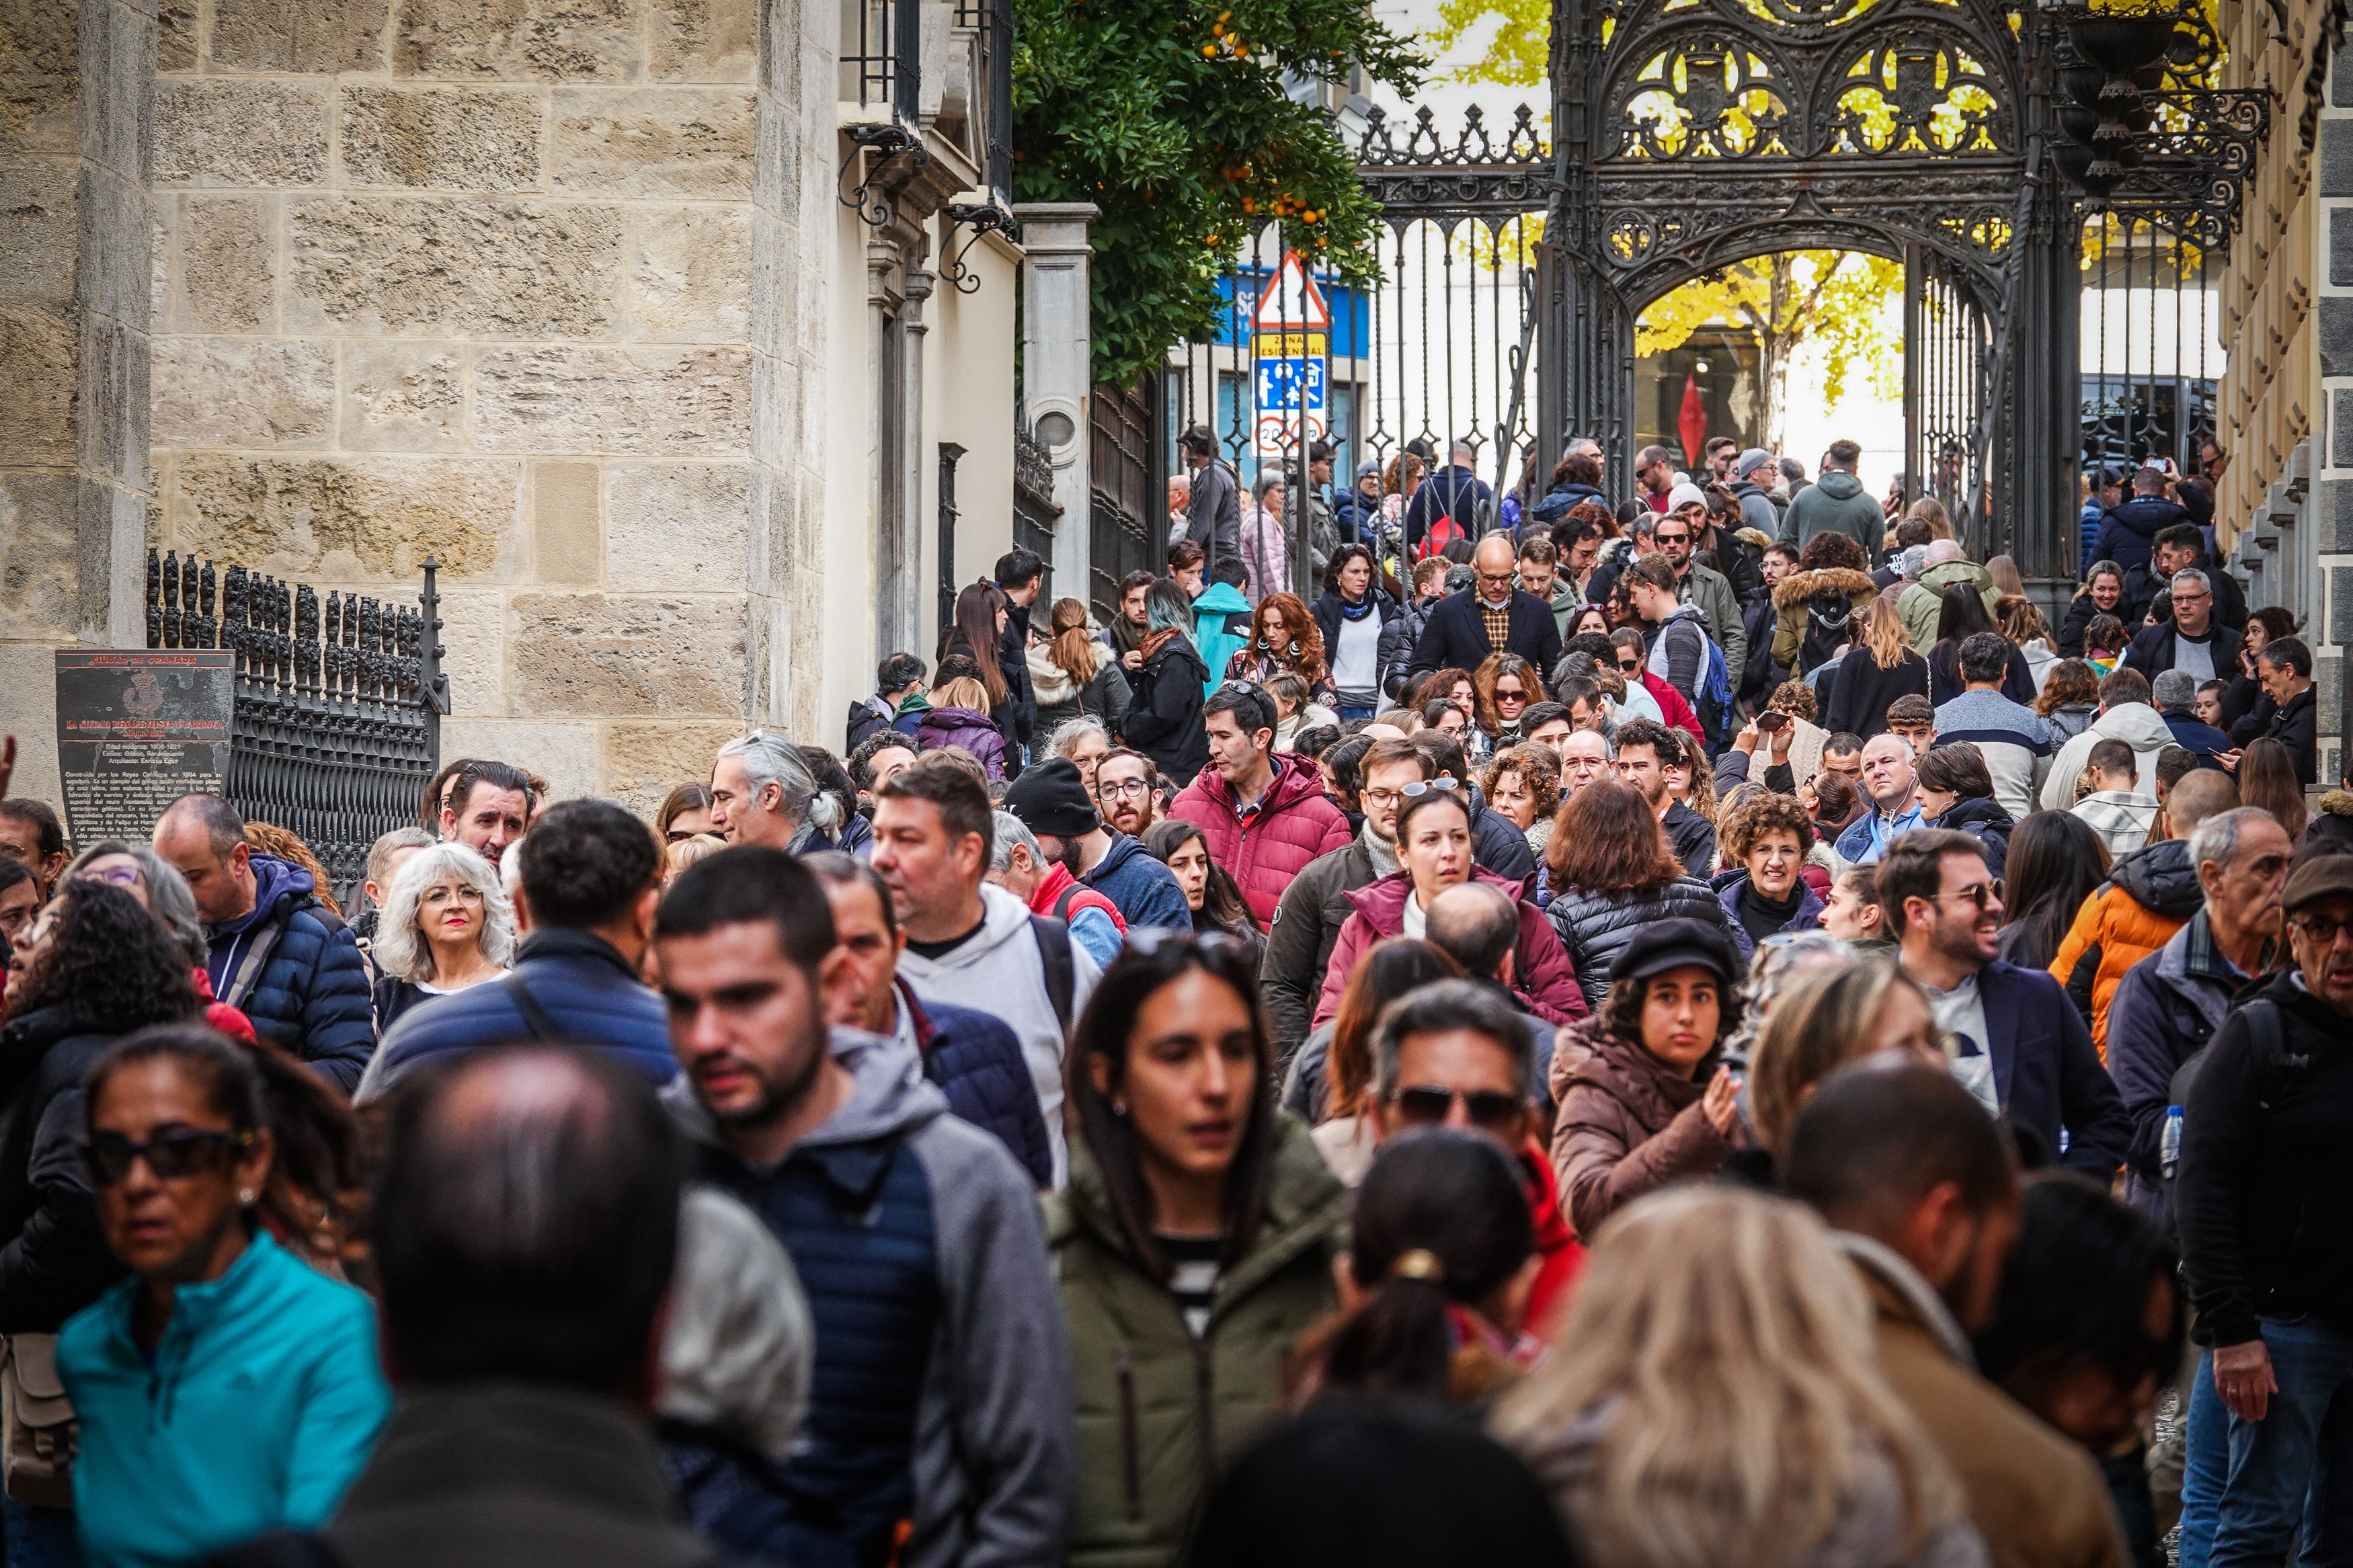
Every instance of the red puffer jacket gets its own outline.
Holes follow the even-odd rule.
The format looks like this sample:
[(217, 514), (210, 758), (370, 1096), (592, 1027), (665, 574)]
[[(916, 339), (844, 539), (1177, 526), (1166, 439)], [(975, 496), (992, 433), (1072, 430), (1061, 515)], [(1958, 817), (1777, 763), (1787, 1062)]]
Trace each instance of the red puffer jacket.
[[(1558, 1026), (1584, 1019), (1590, 1011), (1567, 952), (1547, 918), (1529, 900), (1526, 885), (1474, 866), (1475, 879), (1510, 892), (1518, 902), (1520, 934), (1514, 949), (1514, 989), (1535, 1014)], [(1412, 887), (1406, 873), (1399, 870), (1345, 895), (1357, 910), (1345, 921), (1334, 947), (1313, 1025), (1319, 1027), (1335, 1016), (1356, 963), (1377, 942), (1402, 934), (1404, 911)]]
[(1324, 795), (1321, 773), (1311, 759), (1280, 753), (1271, 758), (1276, 773), (1261, 805), (1245, 825), (1239, 813), (1232, 788), (1214, 768), (1206, 768), (1173, 801), (1169, 815), (1196, 826), (1203, 832), (1211, 859), (1233, 877), (1260, 921), (1271, 924), (1282, 893), (1309, 863), (1325, 852), (1345, 847), (1353, 837), (1345, 817)]

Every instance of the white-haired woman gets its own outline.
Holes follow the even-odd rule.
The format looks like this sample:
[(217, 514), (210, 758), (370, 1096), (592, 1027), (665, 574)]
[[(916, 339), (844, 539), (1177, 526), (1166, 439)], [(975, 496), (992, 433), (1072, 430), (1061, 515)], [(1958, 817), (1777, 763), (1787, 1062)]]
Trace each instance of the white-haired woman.
[(423, 1001), (503, 977), (516, 944), (512, 906), (497, 868), (464, 844), (447, 841), (416, 852), (399, 868), (387, 895), (372, 952), (379, 976), (374, 992), (376, 1026), (380, 1037), (406, 1011)]
[(1796, 1205), (1714, 1184), (1659, 1193), (1624, 1209), (1599, 1230), (1549, 1360), (1502, 1400), (1492, 1426), (1535, 1468), (1593, 1568), (1975, 1568), (1987, 1559), (1949, 1465), (1874, 1367), (1872, 1306), (1856, 1271), (1842, 1263), (1820, 1221)]

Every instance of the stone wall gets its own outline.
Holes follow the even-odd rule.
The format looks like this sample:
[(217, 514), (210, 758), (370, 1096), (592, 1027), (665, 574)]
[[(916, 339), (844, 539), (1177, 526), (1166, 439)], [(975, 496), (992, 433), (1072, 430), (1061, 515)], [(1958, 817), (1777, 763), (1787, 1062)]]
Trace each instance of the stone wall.
[(454, 713), (444, 728), (444, 755), (496, 754), (543, 772), (564, 795), (600, 791), (648, 806), (680, 779), (706, 775), (712, 748), (753, 718), (814, 732), (818, 652), (820, 454), (798, 391), (822, 344), (822, 278), (804, 226), (829, 237), (830, 85), (808, 59), (800, 6), (785, 0), (164, 0), (154, 99), (152, 540), (322, 584), (402, 592), (429, 552), (441, 563)]
[(0, 0), (0, 722), (21, 740), (16, 791), (58, 800), (50, 649), (65, 643), (106, 646), (136, 640), (145, 513), (150, 347), (144, 243), (156, 22), (153, 0)]

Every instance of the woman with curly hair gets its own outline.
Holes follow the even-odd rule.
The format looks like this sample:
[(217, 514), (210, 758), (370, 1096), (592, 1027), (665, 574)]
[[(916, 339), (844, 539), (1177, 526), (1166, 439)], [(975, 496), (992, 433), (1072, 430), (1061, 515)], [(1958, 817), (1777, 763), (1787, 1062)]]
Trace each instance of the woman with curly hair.
[(1313, 700), (1336, 710), (1339, 699), (1330, 681), (1322, 631), (1303, 599), (1285, 591), (1265, 595), (1252, 614), (1250, 645), (1234, 652), (1223, 674), (1226, 680), (1250, 680), (1262, 685), (1276, 673), (1295, 673), (1307, 682)]
[(2090, 664), (2080, 658), (2066, 658), (2051, 666), (2032, 708), (2052, 731), (2053, 745), (2061, 745), (2083, 732), (2099, 714), (2099, 676)]
[(1722, 906), (1705, 883), (1690, 876), (1669, 846), (1651, 805), (1630, 784), (1599, 778), (1572, 794), (1558, 812), (1545, 861), (1551, 898), (1546, 912), (1567, 950), (1588, 1006), (1598, 1011), (1608, 994), (1609, 967), (1644, 927), (1666, 920), (1688, 918), (1725, 933), (1729, 926)]
[(373, 952), (379, 978), (374, 990), (379, 1037), (407, 1011), (423, 1001), (503, 977), (517, 942), (512, 908), (496, 868), (463, 844), (446, 843), (419, 851), (403, 865), (388, 891)]
[(1799, 874), (1816, 841), (1813, 822), (1794, 796), (1767, 793), (1753, 797), (1725, 816), (1719, 827), (1719, 846), (1725, 868), (1710, 881), (1726, 914), (1731, 934), (1746, 963), (1758, 943), (1781, 933), (1817, 930), (1825, 903)]
[(1517, 654), (1494, 653), (1482, 661), (1472, 675), (1474, 717), (1492, 751), (1499, 751), (1516, 742), (1522, 736), (1522, 718), (1529, 705), (1547, 699), (1540, 674), (1532, 663)]
[(1723, 1068), (1721, 1045), (1741, 1023), (1743, 966), (1721, 923), (1673, 919), (1650, 923), (1619, 952), (1608, 973), (1610, 986), (1604, 1006), (1562, 1033), (1549, 1070), (1550, 1089), (1558, 1110), (1550, 1154), (1576, 1232), (1588, 1241), (1606, 1218), (1628, 1203), (1675, 1180), (1712, 1175), (1733, 1152), (1738, 1121), (1738, 1080)]
[[(121, 1273), (99, 1225), (79, 1144), (84, 1137), (83, 1087), (91, 1067), (122, 1037), (151, 1025), (203, 1021), (185, 949), (131, 892), (101, 879), (69, 881), (37, 921), (28, 942), (34, 952), (13, 1018), (0, 1036), (8, 1103), (0, 1122), (0, 1241), (11, 1262), (0, 1274), (0, 1320), (16, 1333), (49, 1332), (95, 1300)], [(67, 1510), (28, 1509), (12, 1502), (8, 1525), (11, 1553), (58, 1541), (70, 1549), (74, 1526)], [(37, 1561), (77, 1561), (44, 1552)]]
[(1549, 845), (1554, 827), (1553, 815), (1559, 802), (1560, 758), (1549, 746), (1525, 742), (1502, 749), (1480, 780), (1490, 808), (1514, 823), (1525, 837), (1532, 855), (1541, 858)]

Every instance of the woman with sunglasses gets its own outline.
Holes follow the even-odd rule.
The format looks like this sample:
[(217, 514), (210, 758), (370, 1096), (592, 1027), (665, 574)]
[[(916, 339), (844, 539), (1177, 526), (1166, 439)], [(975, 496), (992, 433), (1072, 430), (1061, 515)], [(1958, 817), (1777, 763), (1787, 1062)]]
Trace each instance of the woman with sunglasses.
[(716, 832), (712, 823), (713, 798), (707, 782), (691, 781), (678, 785), (665, 798), (657, 814), (656, 829), (666, 844), (675, 844), (700, 835)]
[(1517, 904), (1520, 932), (1514, 949), (1510, 989), (1531, 1012), (1556, 1024), (1567, 1024), (1586, 1016), (1585, 999), (1560, 939), (1529, 899), (1527, 887), (1473, 864), (1473, 836), (1467, 791), (1445, 777), (1405, 785), (1393, 832), (1400, 868), (1345, 895), (1354, 908), (1335, 942), (1314, 1023), (1319, 1026), (1335, 1016), (1358, 959), (1377, 942), (1398, 936), (1423, 937), (1428, 906), (1440, 893), (1476, 878), (1508, 892)]
[(86, 849), (67, 869), (65, 880), (92, 879), (105, 882), (127, 891), (160, 921), (188, 956), (192, 984), (204, 1005), (206, 1023), (231, 1037), (249, 1042), (258, 1038), (249, 1018), (241, 1009), (216, 1000), (206, 968), (209, 943), (192, 892), (182, 874), (144, 842), (103, 839)]
[[(322, 1272), (273, 1239), (264, 1211), (280, 1150), (270, 1110), (287, 1085), (265, 1080), (253, 1052), (197, 1026), (145, 1029), (110, 1049), (91, 1070), (86, 1087), (83, 1154), (106, 1244), (132, 1274), (65, 1324), (56, 1345), (58, 1373), (81, 1425), (72, 1479), (84, 1560), (95, 1568), (134, 1568), (193, 1561), (272, 1531), (322, 1525), (364, 1462), (393, 1402), (379, 1365), (375, 1310), (366, 1294)], [(345, 1111), (339, 1131), (351, 1174), (357, 1176), (357, 1132)], [(312, 1116), (304, 1130), (315, 1133), (328, 1125)]]
[(1048, 1199), (1049, 1233), (1071, 1342), (1082, 1459), (1068, 1561), (1078, 1568), (1173, 1563), (1205, 1478), (1277, 1417), (1283, 1370), (1300, 1336), (1333, 1304), (1333, 1260), (1343, 1247), (1346, 1197), (1299, 1122), (1278, 1112), (1271, 1095), (1271, 1044), (1258, 1006), (1256, 975), (1231, 941), (1156, 931), (1135, 934), (1100, 982), (1072, 1034), (1067, 1070), (1071, 1137), (1070, 1186)]
[(1674, 1180), (1715, 1174), (1735, 1150), (1740, 1080), (1723, 1065), (1723, 1043), (1741, 1024), (1743, 965), (1721, 926), (1672, 919), (1647, 927), (1620, 952), (1609, 971), (1609, 993), (1601, 1011), (1563, 1035), (1550, 1068), (1551, 1090), (1558, 1109), (1552, 1145), (1553, 1161), (1572, 1223), (1588, 1241), (1618, 1208)]
[(1517, 654), (1491, 654), (1473, 673), (1473, 700), (1475, 719), (1492, 754), (1517, 742), (1523, 736), (1522, 720), (1529, 705), (1546, 700), (1546, 689), (1534, 665)]
[[(83, 1082), (90, 1068), (120, 1037), (152, 1024), (198, 1021), (202, 1013), (185, 951), (131, 892), (102, 880), (67, 881), (35, 927), (33, 958), (21, 984), (14, 1015), (0, 1037), (0, 1059), (16, 1084), (0, 1120), (0, 1326), (20, 1356), (47, 1353), (60, 1324), (94, 1300), (120, 1272), (96, 1219), (78, 1145), (83, 1134)], [(10, 1560), (47, 1564), (77, 1562), (69, 1508), (10, 1499), (5, 1500)]]
[(495, 868), (463, 844), (447, 843), (418, 852), (403, 865), (389, 891), (373, 953), (379, 976), (375, 990), (375, 1019), (380, 1037), (411, 1008), (433, 997), (448, 994), (504, 977), (512, 962), (516, 940), (512, 906)]

